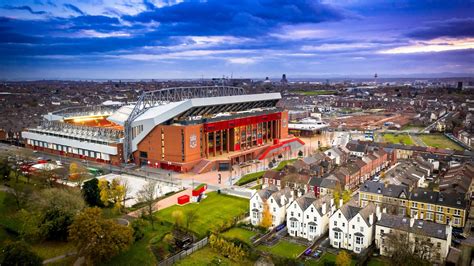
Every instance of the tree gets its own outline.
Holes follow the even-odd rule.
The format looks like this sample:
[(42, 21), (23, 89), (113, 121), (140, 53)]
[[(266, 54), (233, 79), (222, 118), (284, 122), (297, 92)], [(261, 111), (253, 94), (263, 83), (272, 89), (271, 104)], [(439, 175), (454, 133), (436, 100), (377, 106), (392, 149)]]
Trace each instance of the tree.
[(33, 172), (33, 178), (37, 179), (41, 182), (46, 186), (52, 188), (58, 177), (56, 173), (48, 166), (44, 166), (46, 167), (42, 169), (39, 169)]
[(184, 216), (183, 212), (179, 210), (174, 210), (171, 215), (174, 221), (174, 226), (177, 230), (178, 229), (182, 227), (183, 227), (184, 217)]
[[(425, 241), (418, 241), (416, 244), (409, 240), (409, 233), (400, 231), (394, 231), (395, 232), (390, 233), (386, 233), (383, 237), (384, 243), (385, 243), (382, 247), (387, 256), (390, 257), (390, 261), (391, 265), (429, 265), (429, 262), (423, 259), (423, 254), (427, 254), (426, 249), (429, 248), (433, 248), (426, 245)], [(416, 252), (418, 250), (426, 250), (422, 253)]]
[(73, 163), (70, 164), (69, 171), (69, 180), (78, 182), (78, 185), (81, 186), (82, 181), (89, 177), (90, 176), (88, 171), (87, 168), (82, 165), (83, 164), (73, 162)]
[(112, 220), (103, 219), (101, 210), (96, 207), (86, 209), (76, 216), (69, 230), (69, 239), (76, 247), (79, 256), (83, 256), (88, 264), (95, 264), (109, 259), (128, 249), (133, 242), (133, 234), (132, 229), (118, 224)]
[(351, 265), (351, 258), (349, 254), (345, 251), (342, 251), (336, 256), (335, 265), (340, 266), (347, 266)]
[(270, 208), (267, 202), (265, 201), (263, 205), (262, 219), (260, 223), (261, 226), (267, 229), (272, 226), (272, 216), (270, 212)]
[(94, 178), (90, 180), (85, 182), (84, 183), (82, 187), (82, 195), (87, 204), (92, 207), (96, 206), (100, 207), (103, 206), (100, 195), (100, 190), (98, 185), (100, 181), (96, 178)]
[(14, 182), (13, 183), (13, 180), (9, 182), (10, 189), (11, 187), (10, 194), (15, 201), (16, 206), (17, 210), (19, 210), (27, 203), (29, 196), (30, 195), (32, 191), (31, 187), (26, 185), (22, 183)]
[(342, 198), (344, 203), (346, 203), (350, 201), (351, 197), (351, 191), (349, 190), (344, 190), (342, 194)]
[(125, 206), (126, 202), (126, 200), (130, 199), (129, 196), (129, 195), (132, 191), (132, 188), (130, 184), (129, 183), (128, 179), (121, 179), (120, 182), (123, 188), (123, 206)]
[(68, 228), (72, 223), (74, 218), (85, 206), (84, 201), (78, 191), (71, 189), (63, 189), (54, 188), (50, 189), (45, 189), (37, 193), (33, 194), (31, 202), (31, 208), (33, 213), (37, 215), (38, 218), (37, 223), (37, 227), (39, 228), (40, 238), (52, 240), (66, 240), (68, 235)]
[(16, 241), (18, 242), (13, 242), (8, 244), (3, 248), (2, 253), (3, 260), (0, 260), (0, 265), (7, 266), (29, 265), (30, 266), (42, 265), (42, 259), (35, 253), (31, 249), (26, 243), (21, 241)]
[(146, 204), (145, 208), (149, 219), (152, 225), (152, 229), (154, 229), (154, 220), (153, 213), (155, 210), (155, 200), (157, 196), (157, 191), (158, 185), (156, 181), (148, 181), (142, 188), (137, 194), (137, 195), (139, 202), (142, 202)]
[(186, 226), (186, 230), (189, 231), (189, 229), (190, 225), (194, 223), (194, 222), (197, 218), (198, 217), (198, 213), (197, 209), (192, 209), (190, 210), (189, 210), (184, 213), (185, 215)]
[(111, 203), (113, 203), (114, 207), (118, 210), (122, 209), (122, 204), (124, 196), (124, 188), (119, 179), (115, 178), (110, 182), (105, 179), (103, 179), (99, 180), (100, 196), (101, 200), (105, 206), (107, 206)]
[(302, 150), (301, 149), (298, 153), (298, 157), (303, 157), (304, 154)]

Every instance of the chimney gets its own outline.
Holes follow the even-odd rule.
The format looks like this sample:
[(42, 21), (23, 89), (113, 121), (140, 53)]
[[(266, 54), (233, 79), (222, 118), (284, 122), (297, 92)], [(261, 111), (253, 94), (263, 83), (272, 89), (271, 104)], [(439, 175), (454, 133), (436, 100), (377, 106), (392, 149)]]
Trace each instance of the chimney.
[(415, 220), (414, 218), (410, 218), (410, 228), (413, 227)]
[(295, 198), (295, 194), (294, 190), (291, 190), (291, 200), (293, 201)]
[(385, 208), (383, 208), (382, 211), (382, 213), (387, 213), (387, 209)]
[(331, 197), (330, 201), (330, 205), (331, 207), (334, 206), (334, 198)]
[(374, 215), (372, 212), (369, 216), (369, 223), (371, 227), (374, 223)]
[(281, 205), (282, 206), (284, 207), (285, 205), (285, 198), (286, 197), (282, 196), (280, 198), (281, 203), (280, 201)]
[(298, 190), (298, 198), (302, 196), (303, 193), (302, 192), (299, 188)]
[(379, 205), (377, 205), (376, 208), (376, 216), (377, 220), (380, 220), (381, 218), (381, 209)]
[(327, 210), (327, 203), (325, 202), (322, 203), (321, 211), (323, 215), (326, 214)]
[(338, 207), (342, 207), (344, 204), (343, 199), (340, 199), (339, 202), (340, 206)]

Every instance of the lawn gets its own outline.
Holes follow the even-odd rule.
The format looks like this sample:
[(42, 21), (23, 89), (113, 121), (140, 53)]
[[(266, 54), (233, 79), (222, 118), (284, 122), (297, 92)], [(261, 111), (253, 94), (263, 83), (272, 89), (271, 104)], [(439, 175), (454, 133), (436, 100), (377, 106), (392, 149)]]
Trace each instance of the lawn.
[(221, 234), (224, 238), (233, 239), (237, 239), (242, 241), (248, 244), (251, 244), (250, 238), (251, 238), (257, 234), (256, 232), (250, 231), (242, 228), (234, 227), (227, 231), (222, 234)]
[(235, 262), (215, 252), (208, 246), (207, 246), (190, 255), (174, 264), (175, 265), (187, 266), (188, 265), (249, 265), (249, 266), (254, 264), (247, 260)]
[(306, 248), (306, 247), (301, 245), (295, 244), (284, 240), (280, 240), (276, 245), (270, 247), (261, 245), (257, 247), (259, 250), (268, 252), (273, 254), (277, 256), (294, 259), (295, 258), (303, 252)]
[(70, 243), (66, 242), (52, 241), (48, 241), (44, 242), (35, 244), (32, 245), (32, 250), (44, 260), (47, 259), (56, 257), (63, 254), (75, 251), (75, 250), (74, 246)]
[(373, 257), (369, 259), (367, 263), (367, 266), (382, 266), (387, 265), (390, 263), (385, 259), (381, 258), (377, 258)]
[(295, 93), (307, 96), (327, 95), (333, 95), (337, 93), (335, 90), (314, 90), (312, 91), (294, 91), (294, 93)]
[(196, 220), (190, 226), (190, 230), (194, 232), (200, 238), (204, 237), (213, 229), (221, 225), (225, 222), (231, 221), (235, 218), (248, 212), (249, 208), (249, 200), (237, 197), (227, 195), (219, 194), (212, 192), (207, 194), (207, 198), (198, 203), (192, 203), (181, 206), (176, 205), (159, 211), (155, 214), (158, 218), (158, 219), (172, 223), (174, 222), (172, 215), (173, 212), (179, 210), (185, 213), (189, 210), (193, 210), (196, 209), (198, 214)]
[(460, 146), (446, 137), (446, 136), (438, 134), (428, 134), (424, 135), (419, 135), (420, 138), (427, 146), (432, 147), (445, 149), (458, 150), (462, 151), (465, 149), (464, 148)]
[[(320, 266), (328, 264), (329, 265), (334, 265), (336, 260), (337, 255), (332, 253), (326, 252), (325, 252), (322, 257), (318, 260), (309, 260), (305, 261), (304, 265), (307, 266)], [(356, 265), (356, 260), (352, 259), (351, 264), (352, 266)]]
[(8, 240), (12, 241), (16, 240), (16, 236), (15, 232), (17, 232), (20, 224), (15, 216), (17, 210), (13, 206), (10, 197), (5, 203), (5, 198), (7, 198), (7, 193), (0, 190), (0, 249)]
[[(235, 185), (241, 186), (252, 182), (257, 180), (258, 179), (259, 179), (264, 175), (265, 171), (261, 171), (259, 172), (251, 173), (243, 176), (237, 181)], [(287, 165), (295, 161), (297, 159), (292, 159), (288, 160), (285, 160), (280, 162), (279, 165), (273, 170), (280, 171)]]
[(383, 134), (384, 141), (387, 142), (395, 144), (412, 145), (414, 145), (414, 143), (410, 136), (407, 134), (394, 134), (386, 133), (388, 134)]

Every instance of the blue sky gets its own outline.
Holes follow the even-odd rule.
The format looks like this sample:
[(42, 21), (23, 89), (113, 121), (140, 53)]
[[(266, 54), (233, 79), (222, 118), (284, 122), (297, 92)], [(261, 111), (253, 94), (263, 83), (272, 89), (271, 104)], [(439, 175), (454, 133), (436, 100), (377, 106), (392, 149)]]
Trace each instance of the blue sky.
[(311, 77), (320, 78), (343, 77), (369, 77), (376, 73), (381, 77), (451, 73), (474, 74), (474, 1), (401, 0), (395, 1), (373, 0), (310, 1), (284, 0), (185, 1), (141, 0), (0, 0), (0, 79), (72, 78), (93, 79), (191, 78), (232, 76), (259, 78), (280, 76), (284, 72), (289, 77)]

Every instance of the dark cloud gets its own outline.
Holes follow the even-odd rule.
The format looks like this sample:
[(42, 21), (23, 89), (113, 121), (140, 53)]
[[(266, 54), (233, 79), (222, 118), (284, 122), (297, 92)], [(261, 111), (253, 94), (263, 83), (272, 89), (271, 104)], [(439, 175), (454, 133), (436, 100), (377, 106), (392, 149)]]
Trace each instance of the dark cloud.
[(85, 15), (85, 13), (80, 9), (76, 6), (68, 3), (64, 4), (63, 6), (66, 8), (74, 12), (75, 12), (80, 15)]
[(333, 21), (345, 18), (345, 13), (340, 10), (316, 1), (293, 1), (289, 0), (271, 1), (256, 1), (252, 0), (236, 1), (237, 0), (230, 1), (212, 0), (205, 2), (185, 2), (175, 5), (157, 8), (143, 12), (134, 16), (126, 16), (122, 18), (128, 21), (133, 22), (149, 23), (153, 21), (161, 23), (159, 34), (182, 35), (187, 35), (191, 33), (198, 35), (221, 34), (244, 35), (251, 36), (260, 35), (265, 33), (272, 28), (280, 24), (311, 23), (317, 23), (325, 21)]
[(423, 27), (417, 28), (407, 33), (406, 36), (419, 39), (432, 39), (440, 37), (474, 37), (474, 18), (456, 18), (454, 19), (432, 22)]
[(23, 10), (27, 11), (32, 14), (39, 15), (45, 14), (48, 12), (42, 11), (35, 11), (29, 6), (5, 6), (1, 7), (4, 9), (15, 10)]

